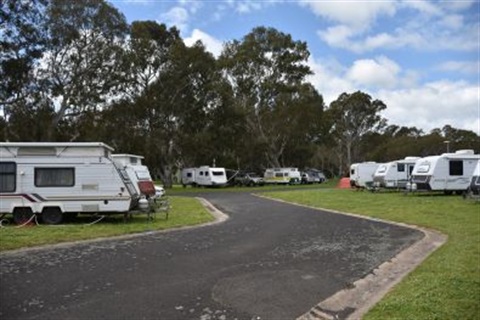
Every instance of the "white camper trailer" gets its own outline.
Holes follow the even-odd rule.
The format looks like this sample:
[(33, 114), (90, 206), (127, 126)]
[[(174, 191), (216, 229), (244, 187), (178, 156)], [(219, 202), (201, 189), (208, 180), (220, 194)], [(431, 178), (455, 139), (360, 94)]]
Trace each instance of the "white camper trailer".
[(181, 182), (183, 186), (184, 187), (186, 187), (188, 185), (195, 185), (195, 168), (183, 168), (181, 172)]
[(125, 170), (117, 167), (111, 157), (112, 148), (102, 143), (0, 143), (0, 213), (12, 213), (15, 223), (21, 223), (28, 220), (35, 214), (39, 214), (43, 221), (48, 224), (55, 224), (60, 223), (65, 215), (81, 213), (125, 213), (138, 208), (139, 202), (139, 196)]
[(416, 162), (420, 157), (406, 157), (405, 159), (394, 161), (387, 163), (379, 165), (374, 174), (373, 177), (374, 186), (377, 188), (383, 188), (404, 189), (409, 181), (412, 172)]
[(188, 185), (197, 186), (223, 186), (227, 184), (227, 179), (226, 172), (225, 168), (217, 167), (201, 166), (197, 168), (184, 168), (182, 171), (182, 183), (184, 186)]
[(380, 164), (375, 162), (365, 162), (361, 163), (355, 163), (350, 166), (350, 182), (352, 187), (362, 188), (366, 188), (369, 184), (373, 182), (373, 175)]
[(143, 198), (147, 199), (155, 195), (155, 187), (152, 180), (148, 167), (142, 164), (143, 156), (128, 154), (112, 154), (112, 158), (117, 166), (124, 169), (128, 175), (134, 186), (138, 194)]
[(454, 153), (445, 153), (441, 155), (425, 157), (418, 160), (412, 172), (412, 182), (407, 184), (407, 189), (410, 191), (422, 190), (433, 191), (443, 191), (447, 194), (464, 192), (468, 187), (470, 183), (472, 175), (480, 157), (478, 154), (474, 154), (474, 150), (460, 150)]
[(473, 198), (479, 199), (480, 197), (480, 161), (479, 159), (472, 175), (469, 186), (466, 193), (466, 196)]
[(272, 184), (299, 184), (301, 181), (301, 174), (298, 168), (288, 167), (283, 168), (270, 168), (265, 170), (264, 177), (264, 182)]

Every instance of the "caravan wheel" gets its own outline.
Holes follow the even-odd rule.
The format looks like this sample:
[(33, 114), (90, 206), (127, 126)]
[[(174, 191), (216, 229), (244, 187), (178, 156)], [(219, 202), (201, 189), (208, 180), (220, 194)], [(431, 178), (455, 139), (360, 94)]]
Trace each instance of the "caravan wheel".
[(15, 224), (20, 225), (25, 223), (31, 219), (34, 214), (30, 208), (15, 208), (13, 212), (13, 219)]
[(42, 214), (42, 221), (46, 224), (57, 224), (61, 223), (63, 219), (63, 215), (61, 210), (57, 207), (48, 207), (43, 209)]

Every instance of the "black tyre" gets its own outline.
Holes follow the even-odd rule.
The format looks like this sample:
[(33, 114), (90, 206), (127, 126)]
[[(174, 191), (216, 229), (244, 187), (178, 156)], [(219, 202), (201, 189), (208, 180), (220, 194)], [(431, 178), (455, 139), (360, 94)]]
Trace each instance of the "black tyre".
[(15, 208), (13, 214), (13, 220), (15, 224), (20, 225), (25, 223), (31, 219), (34, 214), (30, 208)]
[(62, 222), (63, 218), (63, 214), (61, 210), (57, 207), (48, 207), (43, 209), (42, 214), (42, 221), (46, 224), (58, 224)]

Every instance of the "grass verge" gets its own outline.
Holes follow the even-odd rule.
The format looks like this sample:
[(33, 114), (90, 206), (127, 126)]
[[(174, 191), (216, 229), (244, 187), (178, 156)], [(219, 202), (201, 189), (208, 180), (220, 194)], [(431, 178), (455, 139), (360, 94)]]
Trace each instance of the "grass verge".
[(405, 196), (400, 193), (373, 193), (348, 190), (329, 189), (329, 190), (311, 190), (267, 193), (268, 196), (311, 206), (342, 211), (430, 228), (448, 235), (447, 243), (434, 253), (399, 284), (379, 303), (366, 315), (364, 319), (479, 319), (480, 309), (480, 204), (464, 200), (458, 196), (429, 195), (423, 194)]
[(165, 217), (165, 213), (156, 213), (154, 220), (148, 220), (146, 214), (133, 215), (133, 218), (124, 223), (123, 215), (115, 215), (107, 216), (96, 224), (90, 225), (89, 223), (98, 219), (88, 215), (80, 215), (74, 222), (56, 226), (42, 225), (36, 225), (34, 224), (19, 228), (12, 225), (8, 225), (0, 229), (0, 251), (12, 250), (14, 249), (81, 240), (115, 236), (127, 234), (139, 233), (205, 223), (214, 219), (211, 215), (200, 203), (197, 199), (191, 198), (174, 196), (176, 197), (169, 197), (171, 205), (168, 220)]

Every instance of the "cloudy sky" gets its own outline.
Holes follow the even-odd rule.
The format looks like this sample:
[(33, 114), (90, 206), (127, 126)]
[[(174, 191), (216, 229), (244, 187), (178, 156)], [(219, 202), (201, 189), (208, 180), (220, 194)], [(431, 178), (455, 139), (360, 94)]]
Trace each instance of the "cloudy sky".
[(282, 32), (292, 35), (293, 39), (307, 42), (311, 54), (309, 64), (314, 73), (310, 80), (323, 96), (327, 104), (334, 100), (343, 92), (363, 91), (387, 104), (387, 110), (382, 114), (388, 119), (388, 123), (403, 126), (415, 126), (427, 133), (434, 128), (440, 128), (447, 124), (460, 129), (465, 129), (480, 133), (480, 0), (428, 1), (412, 0), (262, 0), (209, 0), (199, 1), (177, 0), (111, 0), (110, 2), (124, 14), (129, 22), (137, 20), (152, 20), (179, 28), (183, 39), (189, 45), (200, 39), (214, 55), (219, 56), (223, 44), (234, 39), (240, 40), (256, 26), (273, 27)]

